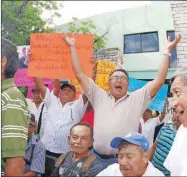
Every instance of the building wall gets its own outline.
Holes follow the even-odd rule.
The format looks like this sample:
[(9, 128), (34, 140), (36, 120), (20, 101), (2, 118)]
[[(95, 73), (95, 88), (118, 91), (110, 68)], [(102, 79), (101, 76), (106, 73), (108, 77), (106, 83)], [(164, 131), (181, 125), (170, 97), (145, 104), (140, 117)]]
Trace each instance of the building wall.
[[(174, 27), (172, 17), (171, 7), (169, 2), (161, 1), (163, 2), (153, 2), (149, 5), (145, 5), (140, 7), (120, 10), (112, 12), (109, 12), (87, 18), (86, 19), (92, 20), (94, 24), (95, 24), (101, 35), (105, 32), (107, 28), (111, 25), (108, 35), (108, 40), (106, 48), (119, 48), (123, 53), (124, 39), (124, 35), (145, 32), (151, 32), (158, 31), (159, 43), (159, 52), (144, 53), (132, 54), (124, 54), (124, 68), (128, 70), (128, 71), (132, 71), (157, 70), (162, 59), (163, 55), (166, 45), (166, 30), (174, 30)], [(67, 29), (67, 23), (59, 27), (64, 31), (68, 30)]]
[(174, 25), (175, 30), (176, 34), (180, 33), (182, 34), (182, 38), (180, 43), (178, 44), (177, 48), (178, 66), (178, 67), (187, 66), (187, 1), (170, 1), (171, 6), (172, 10)]

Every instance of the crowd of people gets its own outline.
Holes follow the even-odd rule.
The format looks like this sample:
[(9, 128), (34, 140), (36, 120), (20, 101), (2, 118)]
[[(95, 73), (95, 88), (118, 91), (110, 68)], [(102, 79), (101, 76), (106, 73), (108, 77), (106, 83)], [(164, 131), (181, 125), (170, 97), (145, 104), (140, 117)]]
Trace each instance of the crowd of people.
[(172, 49), (175, 48), (181, 37), (179, 34), (173, 42), (169, 37), (164, 55), (156, 76), (154, 80), (149, 82), (143, 87), (131, 93), (128, 93), (129, 80), (129, 76), (126, 70), (122, 69), (117, 69), (112, 72), (109, 77), (108, 85), (110, 92), (106, 92), (95, 83), (95, 77), (97, 73), (97, 62), (95, 61), (93, 67), (93, 77), (91, 78), (85, 75), (76, 51), (76, 39), (68, 37), (65, 33), (62, 37), (70, 48), (73, 71), (84, 92), (75, 101), (76, 95), (76, 87), (69, 82), (65, 83), (61, 83), (59, 79), (54, 79), (53, 84), (53, 89), (51, 92), (45, 85), (43, 79), (35, 77), (34, 81), (36, 85), (32, 88), (33, 100), (25, 98), (14, 83), (13, 78), (15, 73), (19, 66), (18, 56), (16, 46), (8, 40), (2, 38), (1, 68), (2, 86), (2, 124), (1, 128), (2, 136), (2, 166), (1, 168), (3, 176), (57, 176), (61, 177), (70, 176), (166, 176), (187, 176), (187, 67), (177, 69), (175, 74), (171, 79), (171, 90), (172, 96), (171, 122), (166, 122), (165, 117), (168, 103), (167, 98), (163, 111), (155, 116), (153, 116), (153, 111), (148, 108), (151, 101), (165, 82), (169, 67)]

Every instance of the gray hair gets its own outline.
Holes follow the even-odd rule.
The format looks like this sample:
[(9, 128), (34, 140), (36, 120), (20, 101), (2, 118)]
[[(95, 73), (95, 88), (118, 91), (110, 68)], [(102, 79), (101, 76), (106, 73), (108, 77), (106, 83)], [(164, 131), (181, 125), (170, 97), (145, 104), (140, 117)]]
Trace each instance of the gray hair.
[(171, 83), (176, 79), (174, 78), (179, 77), (183, 79), (184, 79), (184, 84), (187, 83), (187, 67), (181, 67), (183, 68), (178, 68), (175, 72), (171, 79)]

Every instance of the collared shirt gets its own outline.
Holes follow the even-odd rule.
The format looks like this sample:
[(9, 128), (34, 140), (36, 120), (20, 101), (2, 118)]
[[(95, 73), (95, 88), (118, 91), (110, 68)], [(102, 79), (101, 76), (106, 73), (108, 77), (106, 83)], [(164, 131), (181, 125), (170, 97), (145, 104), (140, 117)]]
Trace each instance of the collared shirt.
[[(119, 165), (120, 164), (116, 163), (114, 164), (113, 164), (109, 166), (98, 174), (97, 176), (123, 176), (120, 170)], [(161, 172), (153, 166), (151, 162), (149, 162), (146, 171), (145, 169), (145, 173), (141, 176), (164, 176), (162, 172)]]
[(152, 162), (155, 167), (164, 173), (164, 175), (170, 175), (170, 171), (169, 171), (165, 168), (163, 164), (172, 146), (173, 142), (175, 138), (176, 133), (173, 127), (173, 124), (167, 124), (167, 125), (161, 128), (157, 137), (157, 147), (156, 147)]
[(187, 176), (187, 128), (182, 125), (181, 125), (177, 132), (176, 136), (170, 151), (164, 163), (164, 166), (171, 172), (171, 176)]
[(142, 117), (141, 117), (140, 121), (142, 130), (142, 134), (146, 136), (145, 137), (148, 139), (149, 145), (150, 148), (153, 144), (154, 135), (156, 126), (160, 124), (161, 124), (159, 117), (153, 118), (148, 119), (145, 123)]
[(43, 106), (44, 102), (41, 102), (38, 108), (37, 109), (36, 104), (30, 99), (28, 98), (26, 99), (30, 110), (30, 113), (34, 114), (35, 116), (36, 121), (38, 122), (41, 110), (42, 106)]
[(2, 82), (2, 87), (1, 100), (2, 112), (1, 127), (2, 149), (1, 149), (3, 159), (2, 162), (2, 171), (4, 171), (5, 165), (5, 163), (7, 158), (20, 157), (24, 157), (25, 151), (27, 145), (28, 129), (28, 125), (30, 121), (30, 115), (28, 106), (25, 98), (15, 85), (13, 79), (7, 79), (3, 81)]
[(113, 96), (109, 94), (105, 91), (95, 84), (93, 80), (89, 79), (90, 86), (89, 91), (85, 94), (88, 98), (92, 105), (94, 110), (94, 148), (98, 153), (108, 155), (116, 154), (118, 152), (111, 148), (110, 145), (111, 140), (116, 137), (123, 137), (129, 133), (138, 131), (139, 124), (140, 118), (143, 113), (151, 102), (151, 100), (149, 96), (148, 89), (147, 85), (142, 88), (135, 91), (130, 95), (128, 94), (116, 102)]
[(36, 172), (37, 176), (39, 176), (45, 172), (45, 147), (43, 143), (39, 140), (36, 139), (38, 139), (37, 135), (35, 135), (33, 134), (31, 138), (27, 144), (27, 148), (25, 152), (25, 160), (26, 166), (25, 164), (25, 169), (24, 173), (28, 173), (30, 171)]
[(45, 122), (47, 118), (46, 119), (47, 114), (47, 110), (45, 104), (43, 110), (44, 111), (42, 111), (42, 107), (44, 103), (45, 102), (41, 102), (38, 108), (37, 109), (36, 104), (30, 99), (28, 98), (26, 99), (29, 107), (30, 112), (35, 115), (35, 118), (37, 122), (38, 123), (41, 112), (41, 110), (42, 112), (42, 116), (41, 120), (42, 118), (41, 124), (40, 133), (40, 137), (41, 139), (44, 133), (44, 128)]
[(44, 100), (46, 106), (47, 112), (47, 113), (44, 130), (44, 134), (41, 140), (45, 144), (45, 148), (49, 151), (55, 153), (64, 153), (70, 151), (70, 146), (68, 142), (68, 136), (70, 135), (70, 131), (71, 127), (80, 121), (84, 114), (86, 110), (87, 106), (87, 104), (84, 105), (82, 95), (79, 96), (78, 100), (77, 100), (73, 102), (67, 103), (63, 106), (62, 105), (59, 98), (54, 95), (52, 91), (51, 94), (48, 88), (47, 89), (46, 94)]

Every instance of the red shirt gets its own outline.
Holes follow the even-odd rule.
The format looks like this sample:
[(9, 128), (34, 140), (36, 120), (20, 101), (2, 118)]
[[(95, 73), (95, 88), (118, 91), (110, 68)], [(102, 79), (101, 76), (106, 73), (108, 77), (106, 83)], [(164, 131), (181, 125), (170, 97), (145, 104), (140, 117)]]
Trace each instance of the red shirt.
[(90, 111), (86, 112), (84, 116), (83, 117), (80, 122), (83, 122), (88, 123), (93, 129), (94, 119), (94, 111), (92, 108)]

